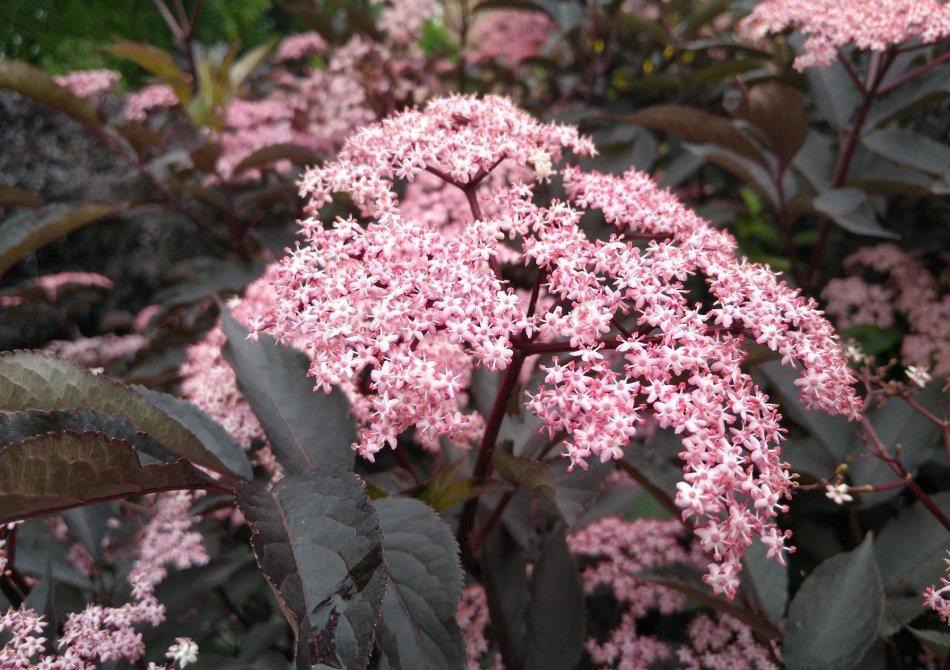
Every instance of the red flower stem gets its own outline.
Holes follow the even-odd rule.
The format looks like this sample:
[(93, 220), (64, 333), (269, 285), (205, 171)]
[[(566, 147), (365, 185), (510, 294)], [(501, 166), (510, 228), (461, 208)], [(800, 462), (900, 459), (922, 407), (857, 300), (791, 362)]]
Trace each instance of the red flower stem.
[[(525, 359), (525, 354), (516, 352), (503, 378), (489, 415), (473, 473), (476, 486), (485, 484), (491, 471), (491, 463), (501, 425), (506, 413), (510, 396), (516, 387)], [(468, 544), (474, 525), (478, 502), (477, 495), (467, 501), (463, 510), (458, 533), (459, 543), (464, 557), (469, 556), (473, 549)]]
[(913, 480), (912, 476), (898, 459), (888, 455), (886, 448), (871, 423), (866, 416), (862, 414), (861, 423), (874, 445), (875, 449), (874, 455), (882, 460), (900, 477), (905, 481), (908, 488), (917, 498), (945, 528), (950, 533), (950, 520), (923, 489)]
[(947, 62), (950, 62), (950, 52), (947, 52), (929, 62), (904, 75), (899, 77), (878, 91), (878, 96), (883, 96), (906, 83)]
[(473, 535), (469, 542), (469, 551), (473, 553), (478, 550), (498, 523), (518, 488), (516, 487), (506, 492), (493, 511), (489, 518), (478, 532)]

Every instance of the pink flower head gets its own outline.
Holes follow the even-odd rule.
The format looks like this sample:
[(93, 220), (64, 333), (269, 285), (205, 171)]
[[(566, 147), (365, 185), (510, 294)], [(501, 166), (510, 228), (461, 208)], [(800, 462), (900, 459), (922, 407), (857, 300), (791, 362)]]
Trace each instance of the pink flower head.
[(59, 85), (67, 89), (78, 97), (86, 98), (104, 92), (112, 90), (121, 78), (121, 74), (111, 70), (99, 69), (97, 70), (79, 70), (53, 77), (54, 81)]
[[(539, 206), (524, 174), (547, 178), (565, 151), (593, 154), (594, 146), (573, 127), (539, 123), (505, 99), (454, 96), (369, 126), (350, 139), (335, 162), (307, 172), (300, 184), (312, 217), (302, 222), (304, 243), (283, 260), (275, 276), (276, 306), (261, 317), (261, 329), (285, 341), (303, 341), (318, 387), (369, 385), (357, 451), (369, 458), (411, 426), (427, 442), (444, 435), (459, 440), (477, 435), (464, 398), (471, 365), (500, 371), (542, 353), (542, 384), (528, 390), (526, 407), (541, 419), (549, 434), (565, 433), (564, 452), (572, 466), (618, 458), (648, 414), (683, 437), (685, 473), (676, 502), (707, 533), (710, 552), (716, 557), (708, 579), (718, 592), (735, 593), (743, 550), (760, 537), (781, 560), (785, 536), (773, 522), (792, 486), (786, 464), (780, 460), (780, 415), (742, 367), (746, 339), (768, 346), (802, 369), (801, 398), (807, 406), (855, 418), (861, 405), (850, 387), (854, 380), (831, 327), (814, 307), (765, 268), (738, 258), (735, 239), (709, 225), (642, 174), (632, 170), (621, 177), (561, 169), (569, 201)], [(424, 173), (434, 174), (464, 195), (470, 209), (466, 224), (447, 226), (402, 207), (394, 182), (413, 181)], [(345, 190), (364, 218), (340, 217), (329, 226), (318, 218), (320, 207)], [(605, 239), (591, 239), (579, 221), (587, 209), (600, 211), (615, 232)], [(535, 289), (521, 294), (506, 277), (502, 266), (528, 266)], [(705, 283), (709, 306), (690, 294), (689, 281)], [(500, 166), (514, 166), (508, 185), (488, 178)]]
[(150, 84), (139, 91), (129, 95), (126, 101), (124, 111), (126, 118), (130, 120), (142, 121), (146, 119), (148, 110), (158, 107), (173, 107), (179, 104), (179, 98), (172, 88), (165, 84)]
[(481, 14), (474, 26), (470, 40), (472, 50), (471, 63), (482, 63), (497, 59), (509, 65), (517, 65), (522, 61), (538, 54), (555, 28), (555, 23), (542, 11), (500, 10)]
[(740, 35), (753, 40), (760, 40), (770, 33), (779, 33), (789, 29), (799, 29), (806, 36), (805, 53), (796, 59), (795, 67), (800, 70), (810, 67), (825, 67), (836, 58), (838, 49), (850, 44), (858, 49), (882, 52), (891, 46), (919, 38), (924, 43), (931, 43), (950, 34), (950, 4), (937, 0), (763, 0), (739, 25)]
[(314, 32), (306, 32), (289, 36), (282, 41), (276, 53), (275, 58), (276, 62), (283, 62), (301, 59), (313, 54), (322, 53), (326, 50), (326, 42), (320, 35)]

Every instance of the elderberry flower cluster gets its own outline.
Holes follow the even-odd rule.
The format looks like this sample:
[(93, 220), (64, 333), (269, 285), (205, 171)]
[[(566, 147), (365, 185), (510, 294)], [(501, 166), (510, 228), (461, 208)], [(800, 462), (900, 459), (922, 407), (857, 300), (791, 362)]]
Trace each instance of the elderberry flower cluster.
[[(791, 488), (791, 478), (779, 455), (780, 416), (742, 367), (746, 339), (767, 346), (803, 371), (797, 383), (806, 406), (855, 418), (861, 405), (851, 389), (853, 379), (833, 331), (817, 309), (762, 266), (737, 258), (736, 240), (708, 224), (636, 170), (619, 177), (561, 169), (568, 200), (536, 204), (533, 185), (512, 170), (509, 184), (488, 178), (496, 169), (533, 168), (537, 180), (549, 180), (565, 151), (591, 155), (595, 147), (573, 127), (540, 123), (503, 98), (458, 96), (437, 100), (364, 129), (350, 139), (336, 161), (308, 172), (300, 183), (311, 217), (302, 222), (304, 242), (283, 260), (275, 276), (276, 305), (253, 323), (256, 328), (304, 348), (313, 360), (310, 371), (319, 388), (369, 386), (357, 450), (368, 459), (411, 427), (423, 441), (475, 435), (463, 402), (466, 380), (452, 360), (466, 359), (517, 379), (528, 357), (543, 355), (541, 386), (526, 390), (526, 406), (552, 435), (564, 433), (563, 452), (574, 466), (586, 467), (588, 458), (617, 459), (651, 411), (660, 425), (683, 435), (685, 474), (676, 499), (714, 559), (706, 579), (718, 593), (735, 594), (742, 553), (758, 536), (781, 561), (786, 535), (773, 522)], [(413, 182), (428, 172), (462, 193), (469, 206), (467, 224), (448, 226), (406, 212), (400, 205), (397, 181)], [(347, 192), (362, 217), (340, 217), (328, 225), (319, 218), (319, 209), (336, 193)], [(607, 237), (592, 239), (579, 223), (586, 210), (598, 211), (614, 231)], [(506, 278), (505, 269), (524, 266), (533, 279), (523, 291)], [(689, 284), (704, 284), (707, 307)]]
[[(96, 661), (103, 663), (124, 660), (135, 664), (146, 650), (141, 633), (136, 627), (141, 624), (160, 625), (165, 619), (165, 608), (155, 597), (155, 586), (166, 576), (168, 564), (180, 569), (206, 564), (209, 560), (200, 534), (190, 529), (195, 520), (188, 512), (194, 496), (186, 491), (155, 496), (152, 517), (143, 530), (136, 559), (129, 574), (132, 600), (120, 606), (90, 604), (83, 611), (68, 613), (58, 640), (59, 654), (47, 654), (44, 633), (47, 624), (43, 617), (25, 606), (18, 609), (10, 608), (0, 618), (0, 633), (8, 633), (9, 639), (0, 651), (0, 668), (22, 668), (32, 670), (93, 670)], [(173, 646), (168, 656), (183, 667), (196, 660), (197, 646), (186, 638), (180, 638), (178, 644)]]
[(851, 45), (860, 50), (884, 51), (891, 46), (917, 39), (924, 43), (931, 43), (950, 35), (950, 5), (940, 0), (766, 0), (759, 3), (739, 25), (739, 35), (754, 40), (760, 40), (770, 33), (780, 33), (789, 29), (799, 29), (805, 36), (804, 53), (795, 60), (795, 67), (800, 70), (811, 67), (825, 67), (835, 59), (840, 48)]
[(848, 276), (829, 280), (823, 292), (827, 313), (841, 327), (863, 324), (886, 328), (895, 327), (900, 316), (906, 321), (909, 331), (901, 341), (901, 357), (903, 364), (917, 369), (929, 369), (935, 376), (947, 376), (950, 372), (950, 286), (945, 277), (930, 272), (920, 260), (891, 243), (863, 248), (847, 257), (843, 264)]
[(65, 88), (78, 97), (85, 98), (104, 92), (112, 90), (121, 78), (121, 74), (115, 71), (104, 69), (96, 70), (77, 70), (53, 78), (57, 85)]
[(928, 586), (924, 593), (925, 602), (926, 606), (936, 612), (945, 623), (950, 624), (950, 558), (945, 559), (947, 566), (947, 576), (941, 578), (941, 586)]

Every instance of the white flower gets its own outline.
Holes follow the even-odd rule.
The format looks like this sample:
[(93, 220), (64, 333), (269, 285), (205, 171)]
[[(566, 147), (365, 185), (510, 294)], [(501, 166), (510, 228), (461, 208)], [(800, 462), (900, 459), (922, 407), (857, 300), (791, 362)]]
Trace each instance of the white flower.
[(538, 147), (530, 156), (529, 160), (535, 169), (536, 177), (538, 181), (549, 181), (551, 176), (557, 173), (553, 168), (551, 156), (548, 152)]
[(185, 637), (178, 637), (175, 644), (170, 646), (165, 656), (170, 659), (179, 664), (180, 668), (185, 668), (189, 664), (197, 662), (198, 653), (198, 646), (191, 638)]
[(909, 380), (918, 386), (922, 388), (931, 382), (932, 378), (926, 366), (915, 366), (911, 365), (906, 368), (906, 374)]
[(842, 504), (845, 502), (850, 502), (854, 499), (848, 492), (848, 487), (845, 483), (835, 485), (828, 484), (826, 487), (826, 496), (832, 500), (836, 504)]

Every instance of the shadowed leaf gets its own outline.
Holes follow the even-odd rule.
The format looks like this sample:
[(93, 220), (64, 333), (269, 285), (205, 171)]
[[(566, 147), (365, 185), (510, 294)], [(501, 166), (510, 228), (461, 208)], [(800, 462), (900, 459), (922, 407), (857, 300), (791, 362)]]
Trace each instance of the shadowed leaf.
[(44, 410), (58, 410), (66, 408), (81, 410), (90, 410), (120, 418), (164, 445), (176, 455), (232, 478), (236, 475), (191, 432), (180, 422), (152, 404), (144, 397), (120, 383), (104, 376), (97, 376), (71, 363), (33, 352), (13, 352), (0, 355), (0, 411), (10, 412), (33, 409)]
[(0, 88), (14, 91), (61, 112), (84, 124), (97, 129), (101, 124), (98, 112), (93, 104), (75, 95), (68, 90), (60, 86), (42, 70), (38, 68), (21, 61), (0, 61)]
[(766, 169), (768, 164), (761, 152), (740, 130), (727, 120), (693, 108), (677, 105), (667, 104), (649, 107), (618, 119), (622, 121), (677, 135), (690, 142), (708, 143), (730, 151)]
[(434, 511), (423, 503), (412, 499), (391, 497), (375, 502), (383, 534), (383, 549), (390, 580), (383, 603), (377, 640), (383, 653), (395, 668), (413, 668), (437, 670), (463, 669), (466, 661), (465, 643), (455, 618), (462, 586), (463, 576), (458, 557), (458, 546), (450, 529)]
[(223, 356), (235, 371), (239, 387), (259, 420), (278, 459), (288, 472), (297, 472), (333, 463), (353, 462), (351, 444), (357, 440), (355, 423), (350, 414), (348, 401), (339, 389), (334, 389), (329, 395), (314, 389), (312, 380), (307, 376), (308, 359), (302, 352), (278, 345), (272, 338), (261, 336), (258, 342), (246, 341), (247, 331), (226, 311), (222, 311), (222, 329), (228, 337), (228, 343), (222, 350)]
[(823, 562), (807, 577), (790, 604), (783, 642), (785, 668), (792, 670), (841, 670), (854, 667), (877, 638), (884, 607), (884, 592), (874, 558), (872, 537), (870, 533), (861, 546), (850, 552), (839, 554)]
[(69, 432), (32, 437), (21, 442), (5, 446), (0, 452), (0, 523), (51, 513), (120, 497), (187, 488), (201, 487), (212, 482), (182, 459), (170, 464), (141, 465), (135, 450), (127, 441), (109, 439), (104, 433), (82, 433)]
[(571, 670), (576, 667), (582, 655), (586, 632), (584, 593), (575, 561), (568, 548), (563, 527), (559, 525), (546, 539), (531, 579), (531, 603), (527, 611), (525, 659), (524, 670)]
[(117, 212), (118, 208), (110, 205), (100, 204), (90, 204), (71, 206), (57, 204), (44, 207), (40, 209), (23, 211), (8, 218), (0, 227), (0, 276), (26, 255), (69, 233)]
[(298, 638), (296, 665), (299, 670), (321, 667), (356, 669), (365, 668), (369, 659), (374, 631), (379, 617), (387, 579), (378, 516), (356, 475), (342, 465), (330, 465), (319, 470), (290, 474), (269, 490), (264, 483), (239, 484), (236, 489), (237, 502), (253, 531), (252, 544), (258, 563)]
[(289, 143), (282, 143), (267, 146), (256, 150), (244, 157), (234, 168), (233, 174), (237, 175), (249, 169), (263, 166), (279, 161), (286, 160), (305, 165), (313, 165), (321, 161), (321, 156), (313, 150), (303, 146)]

